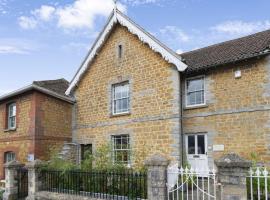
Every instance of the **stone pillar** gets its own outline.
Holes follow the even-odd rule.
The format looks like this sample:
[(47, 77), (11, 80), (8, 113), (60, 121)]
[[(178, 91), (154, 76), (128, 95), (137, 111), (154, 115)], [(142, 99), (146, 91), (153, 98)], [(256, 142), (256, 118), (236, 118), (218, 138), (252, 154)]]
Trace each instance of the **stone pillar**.
[(244, 159), (237, 155), (237, 154), (232, 153), (227, 155), (226, 155), (219, 159), (220, 160), (215, 161), (216, 166), (218, 167), (218, 182), (220, 183), (221, 187), (221, 199), (224, 200), (246, 200), (247, 198), (246, 177), (251, 166), (251, 162)]
[(9, 162), (4, 165), (5, 169), (5, 191), (3, 195), (3, 200), (15, 200), (17, 199), (18, 191), (18, 184), (17, 177), (18, 179), (18, 174), (17, 170), (23, 167), (24, 165), (17, 161), (13, 161)]
[(166, 185), (167, 181), (167, 169), (169, 162), (169, 160), (159, 155), (154, 155), (145, 161), (145, 165), (147, 168), (147, 184), (148, 200), (167, 200), (167, 189)]
[(42, 184), (40, 178), (41, 167), (43, 166), (43, 162), (39, 160), (35, 160), (35, 161), (27, 163), (26, 167), (28, 170), (28, 197), (25, 199), (30, 200), (35, 200), (37, 191), (40, 191)]

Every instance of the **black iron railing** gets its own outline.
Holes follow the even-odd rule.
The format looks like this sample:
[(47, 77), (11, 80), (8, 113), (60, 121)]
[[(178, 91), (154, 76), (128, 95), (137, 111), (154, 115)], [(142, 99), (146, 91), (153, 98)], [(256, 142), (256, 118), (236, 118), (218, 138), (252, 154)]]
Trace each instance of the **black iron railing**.
[(41, 173), (42, 186), (42, 190), (52, 192), (63, 193), (75, 195), (95, 197), (95, 198), (123, 200), (128, 199), (147, 199), (147, 178), (146, 173), (130, 172), (105, 172), (93, 171), (89, 172), (73, 171), (59, 171), (43, 170)]

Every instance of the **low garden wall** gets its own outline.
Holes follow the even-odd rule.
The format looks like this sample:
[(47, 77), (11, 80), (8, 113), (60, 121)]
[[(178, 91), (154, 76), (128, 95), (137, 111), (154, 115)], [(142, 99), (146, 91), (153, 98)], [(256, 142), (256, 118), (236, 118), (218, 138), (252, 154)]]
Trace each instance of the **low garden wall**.
[(101, 199), (90, 197), (78, 196), (76, 195), (64, 194), (49, 192), (41, 191), (43, 192), (37, 192), (36, 195), (36, 200), (101, 200)]
[[(180, 169), (176, 167), (172, 172), (177, 174), (173, 177), (169, 177), (169, 161), (165, 158), (159, 155), (155, 155), (144, 162), (148, 173), (143, 172), (125, 171), (111, 172), (105, 171), (97, 172), (93, 170), (88, 172), (70, 170), (64, 171), (58, 171), (42, 168), (42, 162), (37, 160), (26, 165), (28, 172), (28, 195), (26, 200), (87, 200), (100, 200), (104, 199), (123, 200), (135, 199), (138, 200), (165, 200), (178, 199), (180, 193), (188, 198), (195, 190), (196, 182), (194, 178), (196, 174), (193, 169)], [(252, 196), (252, 192), (256, 195), (260, 197), (268, 196), (268, 179), (270, 179), (266, 170), (262, 171), (257, 171), (248, 175), (251, 163), (234, 154), (229, 154), (216, 161), (217, 173), (213, 171), (213, 183), (216, 188), (212, 197), (216, 200), (232, 200), (230, 199), (244, 200), (248, 199), (248, 195)], [(3, 196), (3, 200), (14, 200), (18, 199), (18, 189), (21, 185), (17, 183), (18, 177), (18, 172), (22, 165), (16, 161), (14, 161), (5, 165), (6, 177), (6, 185), (5, 192)], [(204, 183), (209, 183), (209, 176), (207, 177), (197, 175), (197, 186), (199, 181), (203, 183), (201, 193), (203, 194), (202, 199), (207, 199), (205, 197), (210, 188), (204, 188)], [(174, 187), (169, 191), (168, 182), (173, 181)], [(247, 193), (247, 179), (252, 182), (248, 185), (252, 189)], [(182, 187), (179, 186), (179, 181), (182, 181)], [(257, 187), (252, 187), (255, 182)], [(182, 179), (190, 180), (186, 182)], [(191, 193), (188, 192), (191, 187)]]

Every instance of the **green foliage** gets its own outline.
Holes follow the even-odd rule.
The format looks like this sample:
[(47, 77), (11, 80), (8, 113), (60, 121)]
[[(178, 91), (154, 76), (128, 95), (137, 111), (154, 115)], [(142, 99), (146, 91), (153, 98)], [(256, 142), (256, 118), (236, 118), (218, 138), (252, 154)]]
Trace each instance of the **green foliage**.
[(114, 195), (127, 196), (131, 199), (142, 198), (146, 198), (146, 175), (143, 170), (141, 173), (137, 173), (123, 164), (114, 163), (111, 154), (111, 145), (109, 144), (99, 146), (93, 155), (90, 151), (84, 152), (84, 159), (79, 166), (71, 162), (59, 158), (57, 154), (54, 154), (51, 159), (42, 169), (43, 184), (44, 190), (49, 190), (53, 188), (59, 192), (80, 193), (80, 191), (95, 193), (101, 193)]
[(81, 166), (81, 170), (86, 171), (92, 170), (107, 171), (119, 171), (127, 169), (127, 166), (123, 164), (115, 163), (113, 161), (111, 154), (111, 145), (109, 144), (105, 144), (107, 145), (103, 145), (97, 148), (96, 152), (93, 154), (89, 151), (85, 152), (85, 159), (82, 161)]
[(75, 170), (79, 169), (79, 166), (78, 166), (72, 162), (70, 161), (64, 160), (60, 158), (56, 155), (53, 155), (53, 156), (50, 161), (47, 162), (43, 167), (43, 169), (58, 170), (65, 172), (66, 171)]
[(258, 162), (258, 157), (257, 153), (253, 152), (250, 154), (251, 161), (252, 163), (252, 167), (256, 167)]
[(0, 200), (4, 200), (3, 199), (4, 190), (1, 190), (0, 188)]
[[(259, 178), (259, 181), (258, 178), (252, 178), (253, 197), (254, 200), (257, 200), (258, 198), (258, 186), (259, 184), (259, 188), (261, 196), (260, 199), (264, 199), (265, 195), (265, 191), (270, 191), (270, 178), (268, 178), (266, 179), (268, 183), (268, 184), (265, 185), (265, 178)], [(250, 197), (251, 194), (251, 180), (248, 176), (247, 178), (247, 192)], [(261, 169), (261, 175), (262, 173), (264, 169)], [(266, 187), (267, 185), (267, 189)]]

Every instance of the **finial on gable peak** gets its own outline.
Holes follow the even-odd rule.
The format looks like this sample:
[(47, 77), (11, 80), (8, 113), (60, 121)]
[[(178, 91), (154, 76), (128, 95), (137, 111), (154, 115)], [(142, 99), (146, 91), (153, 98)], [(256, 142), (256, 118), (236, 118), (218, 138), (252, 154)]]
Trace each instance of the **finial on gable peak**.
[(116, 12), (117, 8), (117, 0), (113, 0), (114, 4), (114, 12)]

